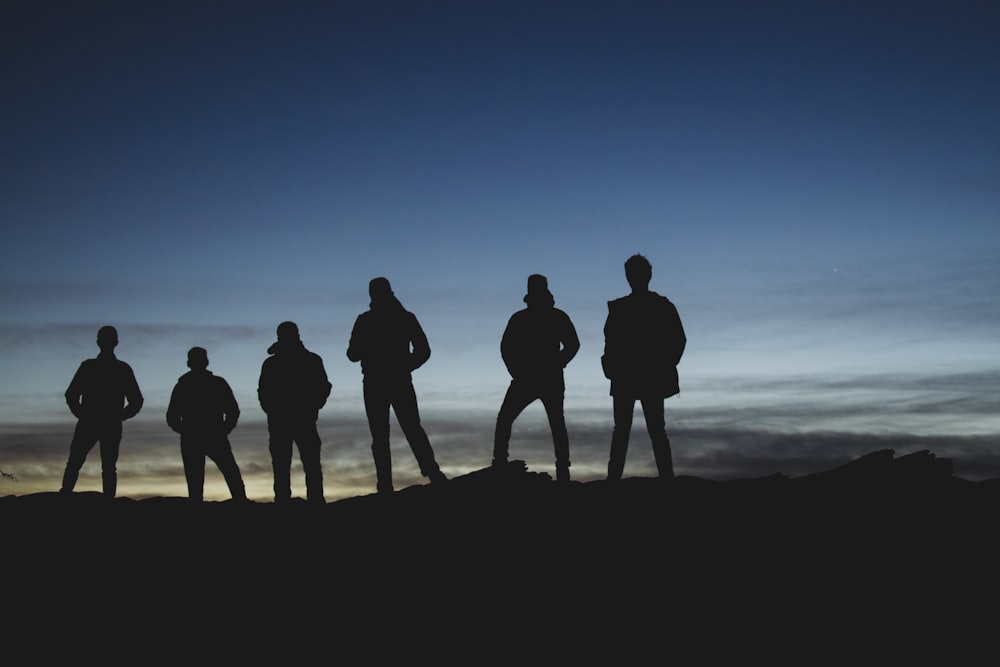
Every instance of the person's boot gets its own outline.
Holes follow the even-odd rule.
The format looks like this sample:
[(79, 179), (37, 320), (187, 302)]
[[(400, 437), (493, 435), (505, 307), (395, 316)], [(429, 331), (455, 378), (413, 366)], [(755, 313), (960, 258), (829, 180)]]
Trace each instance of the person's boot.
[(569, 469), (570, 465), (567, 463), (557, 463), (556, 468), (556, 482), (570, 482), (570, 473)]

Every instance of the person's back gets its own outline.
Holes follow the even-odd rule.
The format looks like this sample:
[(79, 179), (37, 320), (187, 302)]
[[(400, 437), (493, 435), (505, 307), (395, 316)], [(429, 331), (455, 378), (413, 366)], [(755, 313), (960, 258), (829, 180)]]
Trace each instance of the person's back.
[(383, 287), (379, 279), (373, 279), (370, 308), (359, 315), (352, 330), (347, 353), (348, 358), (352, 361), (361, 363), (362, 372), (366, 380), (391, 379), (408, 379), (412, 371), (424, 364), (430, 358), (430, 349), (426, 336), (415, 315), (405, 309), (392, 293), (390, 288)]
[(316, 419), (319, 411), (325, 404), (331, 389), (321, 358), (296, 340), (281, 340), (268, 347), (269, 356), (263, 361), (258, 390), (259, 401), (264, 412), (271, 416), (294, 418)]
[(501, 355), (508, 370), (513, 378), (525, 379), (536, 378), (540, 380), (560, 377), (565, 366), (574, 355), (579, 347), (573, 326), (565, 312), (552, 306), (538, 305), (527, 307), (514, 313), (509, 320), (501, 341)]
[(210, 370), (190, 370), (179, 378), (167, 412), (167, 424), (173, 429), (181, 433), (214, 434), (226, 434), (231, 430), (230, 425), (234, 426), (239, 415), (238, 407), (229, 384), (221, 377), (214, 375)]
[(667, 397), (679, 393), (677, 367), (686, 344), (685, 334), (675, 306), (669, 299), (653, 291), (639, 291), (608, 302), (609, 312), (605, 328), (605, 356), (603, 360), (606, 376), (612, 381), (611, 392), (623, 391), (636, 397), (647, 396)]
[[(77, 400), (77, 412), (73, 412), (77, 417), (105, 421), (120, 421), (137, 413), (141, 405), (141, 397), (136, 391), (133, 371), (129, 365), (109, 352), (103, 352), (96, 357), (83, 361), (67, 389), (66, 396), (68, 400)], [(127, 403), (131, 414), (126, 415), (122, 412)]]

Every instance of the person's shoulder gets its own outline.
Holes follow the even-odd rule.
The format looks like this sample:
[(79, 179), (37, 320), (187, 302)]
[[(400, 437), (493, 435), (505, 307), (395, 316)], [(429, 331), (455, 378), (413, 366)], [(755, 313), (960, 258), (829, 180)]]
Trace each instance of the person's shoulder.
[(115, 366), (123, 371), (131, 373), (133, 370), (129, 363), (119, 358), (114, 358), (113, 362)]
[(673, 306), (672, 301), (666, 296), (654, 291), (649, 291), (648, 294), (649, 299), (660, 304)]
[(608, 308), (610, 312), (620, 310), (628, 305), (631, 301), (631, 295), (626, 295), (624, 296), (613, 299), (607, 301)]
[(559, 318), (567, 321), (571, 320), (569, 314), (563, 310), (555, 307), (552, 309), (555, 316)]

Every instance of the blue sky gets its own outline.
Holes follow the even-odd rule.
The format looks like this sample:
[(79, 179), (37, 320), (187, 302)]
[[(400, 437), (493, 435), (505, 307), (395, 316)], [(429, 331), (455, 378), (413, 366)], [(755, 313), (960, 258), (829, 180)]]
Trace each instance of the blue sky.
[[(2, 64), (0, 306), (0, 469), (18, 476), (0, 494), (57, 489), (74, 423), (61, 397), (79, 361), (94, 354), (97, 327), (114, 324), (148, 401), (141, 415), (127, 424), (120, 465), (120, 492), (133, 496), (184, 494), (178, 444), (162, 417), (190, 345), (207, 347), (212, 370), (231, 381), (244, 413), (232, 442), (253, 496), (270, 498), (270, 471), (255, 382), (278, 322), (295, 320), (307, 346), (323, 356), (335, 389), (321, 420), (328, 499), (374, 491), (359, 368), (344, 356), (351, 325), (367, 304), (367, 281), (384, 274), (429, 334), (433, 355), (414, 377), (426, 426), (445, 472), (460, 474), (489, 464), (494, 417), (507, 383), (498, 343), (508, 316), (521, 307), (528, 273), (541, 272), (579, 331), (583, 348), (567, 370), (567, 408), (575, 479), (603, 477), (610, 434), (610, 400), (599, 363), (606, 301), (628, 292), (621, 263), (638, 251), (654, 264), (652, 288), (672, 298), (684, 321), (690, 344), (680, 367), (682, 394), (666, 404), (678, 472), (716, 479), (822, 470), (874, 449), (932, 450), (970, 479), (1000, 476), (998, 399), (1000, 206), (1000, 8), (989, 2), (227, 2), (8, 2), (0, 12)], [(516, 421), (511, 453), (534, 469), (552, 472), (551, 439), (539, 404)], [(625, 474), (646, 475), (655, 470), (639, 418)], [(422, 481), (397, 429), (393, 449), (398, 486)], [(100, 488), (96, 450), (85, 468), (79, 489)], [(227, 497), (220, 475), (209, 466), (207, 496)]]

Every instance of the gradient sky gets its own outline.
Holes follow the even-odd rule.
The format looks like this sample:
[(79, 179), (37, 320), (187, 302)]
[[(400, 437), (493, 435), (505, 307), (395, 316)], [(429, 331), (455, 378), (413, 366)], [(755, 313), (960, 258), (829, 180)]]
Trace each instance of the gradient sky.
[[(628, 292), (621, 264), (638, 251), (654, 264), (652, 288), (674, 300), (690, 339), (680, 370), (682, 393), (666, 403), (677, 472), (716, 479), (821, 471), (878, 448), (951, 457), (957, 475), (975, 480), (1000, 476), (1000, 11), (1000, 4), (984, 1), (651, 2), (609, 1), (95, 2), (13, 1), (0, 8), (0, 152), (0, 342), (0, 469), (18, 480), (0, 480), (0, 494), (57, 491), (74, 423), (62, 396), (80, 361), (96, 354), (95, 331), (106, 323), (119, 329), (118, 356), (132, 364), (147, 400), (142, 413), (126, 425), (119, 470), (121, 496), (185, 495), (178, 441), (163, 421), (167, 399), (193, 344), (208, 348), (212, 370), (231, 382), (244, 414), (231, 440), (253, 498), (271, 499), (270, 465), (255, 383), (278, 322), (296, 320), (306, 346), (323, 356), (334, 390), (320, 421), (328, 500), (375, 491), (359, 369), (344, 356), (354, 318), (368, 306), (368, 279), (384, 275), (430, 336), (432, 358), (414, 377), (425, 424), (445, 473), (456, 475), (489, 465), (495, 416), (508, 382), (498, 344), (508, 317), (521, 307), (528, 273), (541, 272), (579, 332), (583, 348), (567, 370), (567, 413), (575, 480), (603, 478), (611, 430), (611, 402), (600, 367), (606, 302)], [(510, 451), (536, 471), (554, 472), (551, 438), (537, 402), (516, 422)], [(625, 475), (655, 474), (639, 412)], [(423, 482), (393, 420), (395, 486)], [(100, 489), (100, 457), (93, 451), (77, 490)], [(208, 464), (206, 498), (228, 498), (221, 474)], [(300, 467), (295, 465), (292, 492), (305, 496)]]

